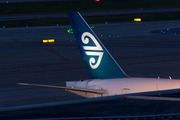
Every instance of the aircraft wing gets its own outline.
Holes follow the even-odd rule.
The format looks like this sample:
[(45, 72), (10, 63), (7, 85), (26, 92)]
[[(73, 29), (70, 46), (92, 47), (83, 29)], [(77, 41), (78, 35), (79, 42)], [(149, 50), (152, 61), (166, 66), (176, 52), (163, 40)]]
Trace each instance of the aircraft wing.
[[(154, 100), (162, 100), (171, 101), (175, 101), (179, 102), (180, 100), (180, 98), (161, 97), (148, 96), (149, 95), (157, 95), (157, 92), (144, 92), (142, 93), (138, 93), (126, 94), (110, 96), (101, 97), (89, 98), (77, 100), (63, 101), (47, 103), (35, 104), (27, 105), (17, 106), (2, 108), (0, 108), (0, 112), (11, 111), (20, 110), (36, 108), (40, 108), (52, 106), (65, 105), (71, 104), (86, 103), (101, 101), (106, 101), (125, 99), (137, 99)], [(168, 93), (169, 95), (170, 91), (171, 91), (172, 94), (173, 92), (174, 91), (176, 92), (174, 93), (180, 92), (180, 89), (176, 89), (176, 90), (166, 90), (161, 92)], [(21, 86), (23, 84), (35, 86), (41, 86), (39, 85), (33, 84), (21, 83), (20, 82)], [(47, 84), (48, 87), (53, 88), (57, 88), (53, 86), (48, 86)], [(42, 85), (41, 87), (45, 87), (47, 85)], [(66, 88), (65, 86), (64, 88)], [(146, 94), (147, 96), (145, 96)]]
[(131, 99), (135, 99), (148, 100), (160, 100), (173, 101), (180, 101), (180, 98), (176, 98), (166, 97), (161, 97), (147, 96), (124, 96), (124, 98)]
[(16, 84), (23, 85), (33, 86), (44, 87), (53, 88), (60, 89), (71, 90), (75, 91), (79, 91), (93, 93), (102, 94), (106, 92), (107, 91), (101, 90), (96, 90), (88, 89), (76, 88), (66, 87), (58, 86), (44, 85), (36, 84), (22, 83), (18, 83)]
[[(4, 107), (0, 108), (0, 116), (7, 119), (9, 118), (14, 119), (18, 119), (16, 118), (23, 119), (27, 119), (27, 117), (32, 119), (36, 119), (41, 117), (45, 118), (47, 115), (47, 119), (50, 116), (55, 118), (59, 118), (59, 113), (61, 113), (60, 110), (63, 111), (64, 107), (68, 107), (68, 110), (77, 108), (81, 105), (87, 105), (81, 103), (88, 103), (86, 104), (97, 106), (96, 108), (100, 107), (101, 108), (102, 103), (108, 104), (107, 105), (112, 103), (121, 104), (121, 99), (125, 99), (126, 98), (130, 99), (131, 95), (132, 96), (138, 97), (136, 99), (140, 96), (144, 97), (144, 95), (153, 94), (149, 92), (145, 93), (142, 93), (126, 94), (111, 96), (103, 97), (91, 98), (74, 100), (66, 101), (60, 101), (45, 103), (33, 104), (17, 106), (8, 107)], [(141, 114), (140, 117), (132, 116), (124, 117), (127, 118), (133, 118), (137, 119), (138, 118), (142, 119), (142, 118)], [(174, 100), (178, 102), (180, 101), (180, 98), (178, 98)], [(90, 109), (86, 106), (84, 106), (88, 108), (84, 109), (88, 111)], [(152, 119), (152, 116), (154, 117), (154, 115), (149, 115), (151, 116), (148, 117)], [(180, 91), (180, 89), (174, 91), (177, 91), (175, 92)], [(85, 119), (87, 119), (88, 116), (86, 115)], [(162, 117), (161, 113), (160, 115), (156, 115)], [(79, 109), (82, 111), (82, 108)], [(157, 100), (161, 100), (163, 99), (159, 99)], [(166, 116), (170, 116), (169, 114)], [(122, 116), (119, 118), (123, 118)], [(163, 100), (165, 100), (164, 97)], [(86, 111), (85, 114), (87, 114)], [(78, 115), (81, 116), (81, 115), (82, 114)], [(62, 118), (61, 116), (60, 120)], [(155, 100), (154, 98), (153, 100)], [(76, 111), (75, 109), (74, 111)], [(165, 116), (164, 114), (163, 116)], [(68, 106), (65, 106), (66, 105)], [(101, 117), (102, 119), (102, 116)]]

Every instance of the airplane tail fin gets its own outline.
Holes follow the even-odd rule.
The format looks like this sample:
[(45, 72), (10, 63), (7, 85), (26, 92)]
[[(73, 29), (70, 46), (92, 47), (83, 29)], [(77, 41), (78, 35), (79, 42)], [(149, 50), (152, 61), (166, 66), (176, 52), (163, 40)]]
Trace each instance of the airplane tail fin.
[(93, 79), (101, 79), (120, 78), (124, 78), (128, 77), (114, 59), (105, 47), (101, 42), (96, 35), (89, 26), (80, 14), (79, 12), (67, 12), (71, 25), (73, 29), (73, 32), (77, 42), (82, 58), (84, 59), (91, 77)]

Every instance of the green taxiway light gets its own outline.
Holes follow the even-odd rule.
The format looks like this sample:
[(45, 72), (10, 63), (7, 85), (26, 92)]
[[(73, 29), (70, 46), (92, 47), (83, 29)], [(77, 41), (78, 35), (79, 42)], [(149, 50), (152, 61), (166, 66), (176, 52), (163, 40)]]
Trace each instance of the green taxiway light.
[[(73, 34), (73, 29), (71, 28), (67, 30), (68, 33)], [(94, 26), (91, 26), (91, 28), (94, 28)]]

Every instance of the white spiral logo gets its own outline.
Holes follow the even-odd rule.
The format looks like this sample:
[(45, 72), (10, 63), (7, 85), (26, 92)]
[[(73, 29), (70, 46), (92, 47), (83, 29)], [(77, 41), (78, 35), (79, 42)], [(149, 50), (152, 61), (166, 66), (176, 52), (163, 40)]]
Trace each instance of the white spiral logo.
[[(90, 37), (96, 46), (83, 46), (84, 50), (92, 50), (90, 51), (94, 50), (103, 51), (102, 47), (100, 45), (96, 39), (92, 34), (88, 32), (84, 32), (81, 37), (81, 39), (84, 44), (88, 44), (89, 42), (89, 38), (85, 37), (87, 36)], [(91, 57), (89, 60), (89, 63), (92, 69), (96, 69), (99, 65), (101, 61), (103, 54), (103, 52), (86, 52), (85, 51), (86, 55), (94, 56), (98, 56), (98, 59), (96, 64), (95, 65), (95, 61), (96, 63), (95, 58)]]

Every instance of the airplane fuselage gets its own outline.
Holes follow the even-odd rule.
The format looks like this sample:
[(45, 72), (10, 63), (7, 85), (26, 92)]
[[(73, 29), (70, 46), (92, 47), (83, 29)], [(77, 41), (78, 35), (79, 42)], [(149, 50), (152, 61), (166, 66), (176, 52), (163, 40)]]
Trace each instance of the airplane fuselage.
[(103, 90), (107, 91), (103, 94), (100, 94), (83, 92), (75, 91), (70, 91), (81, 96), (88, 98), (106, 96), (118, 95), (122, 94), (137, 93), (143, 92), (158, 91), (165, 90), (176, 89), (180, 88), (180, 80), (176, 79), (166, 79), (148, 78), (119, 78), (115, 79), (98, 79), (79, 81), (70, 81), (66, 82), (66, 87), (81, 88), (86, 89), (99, 90)]

